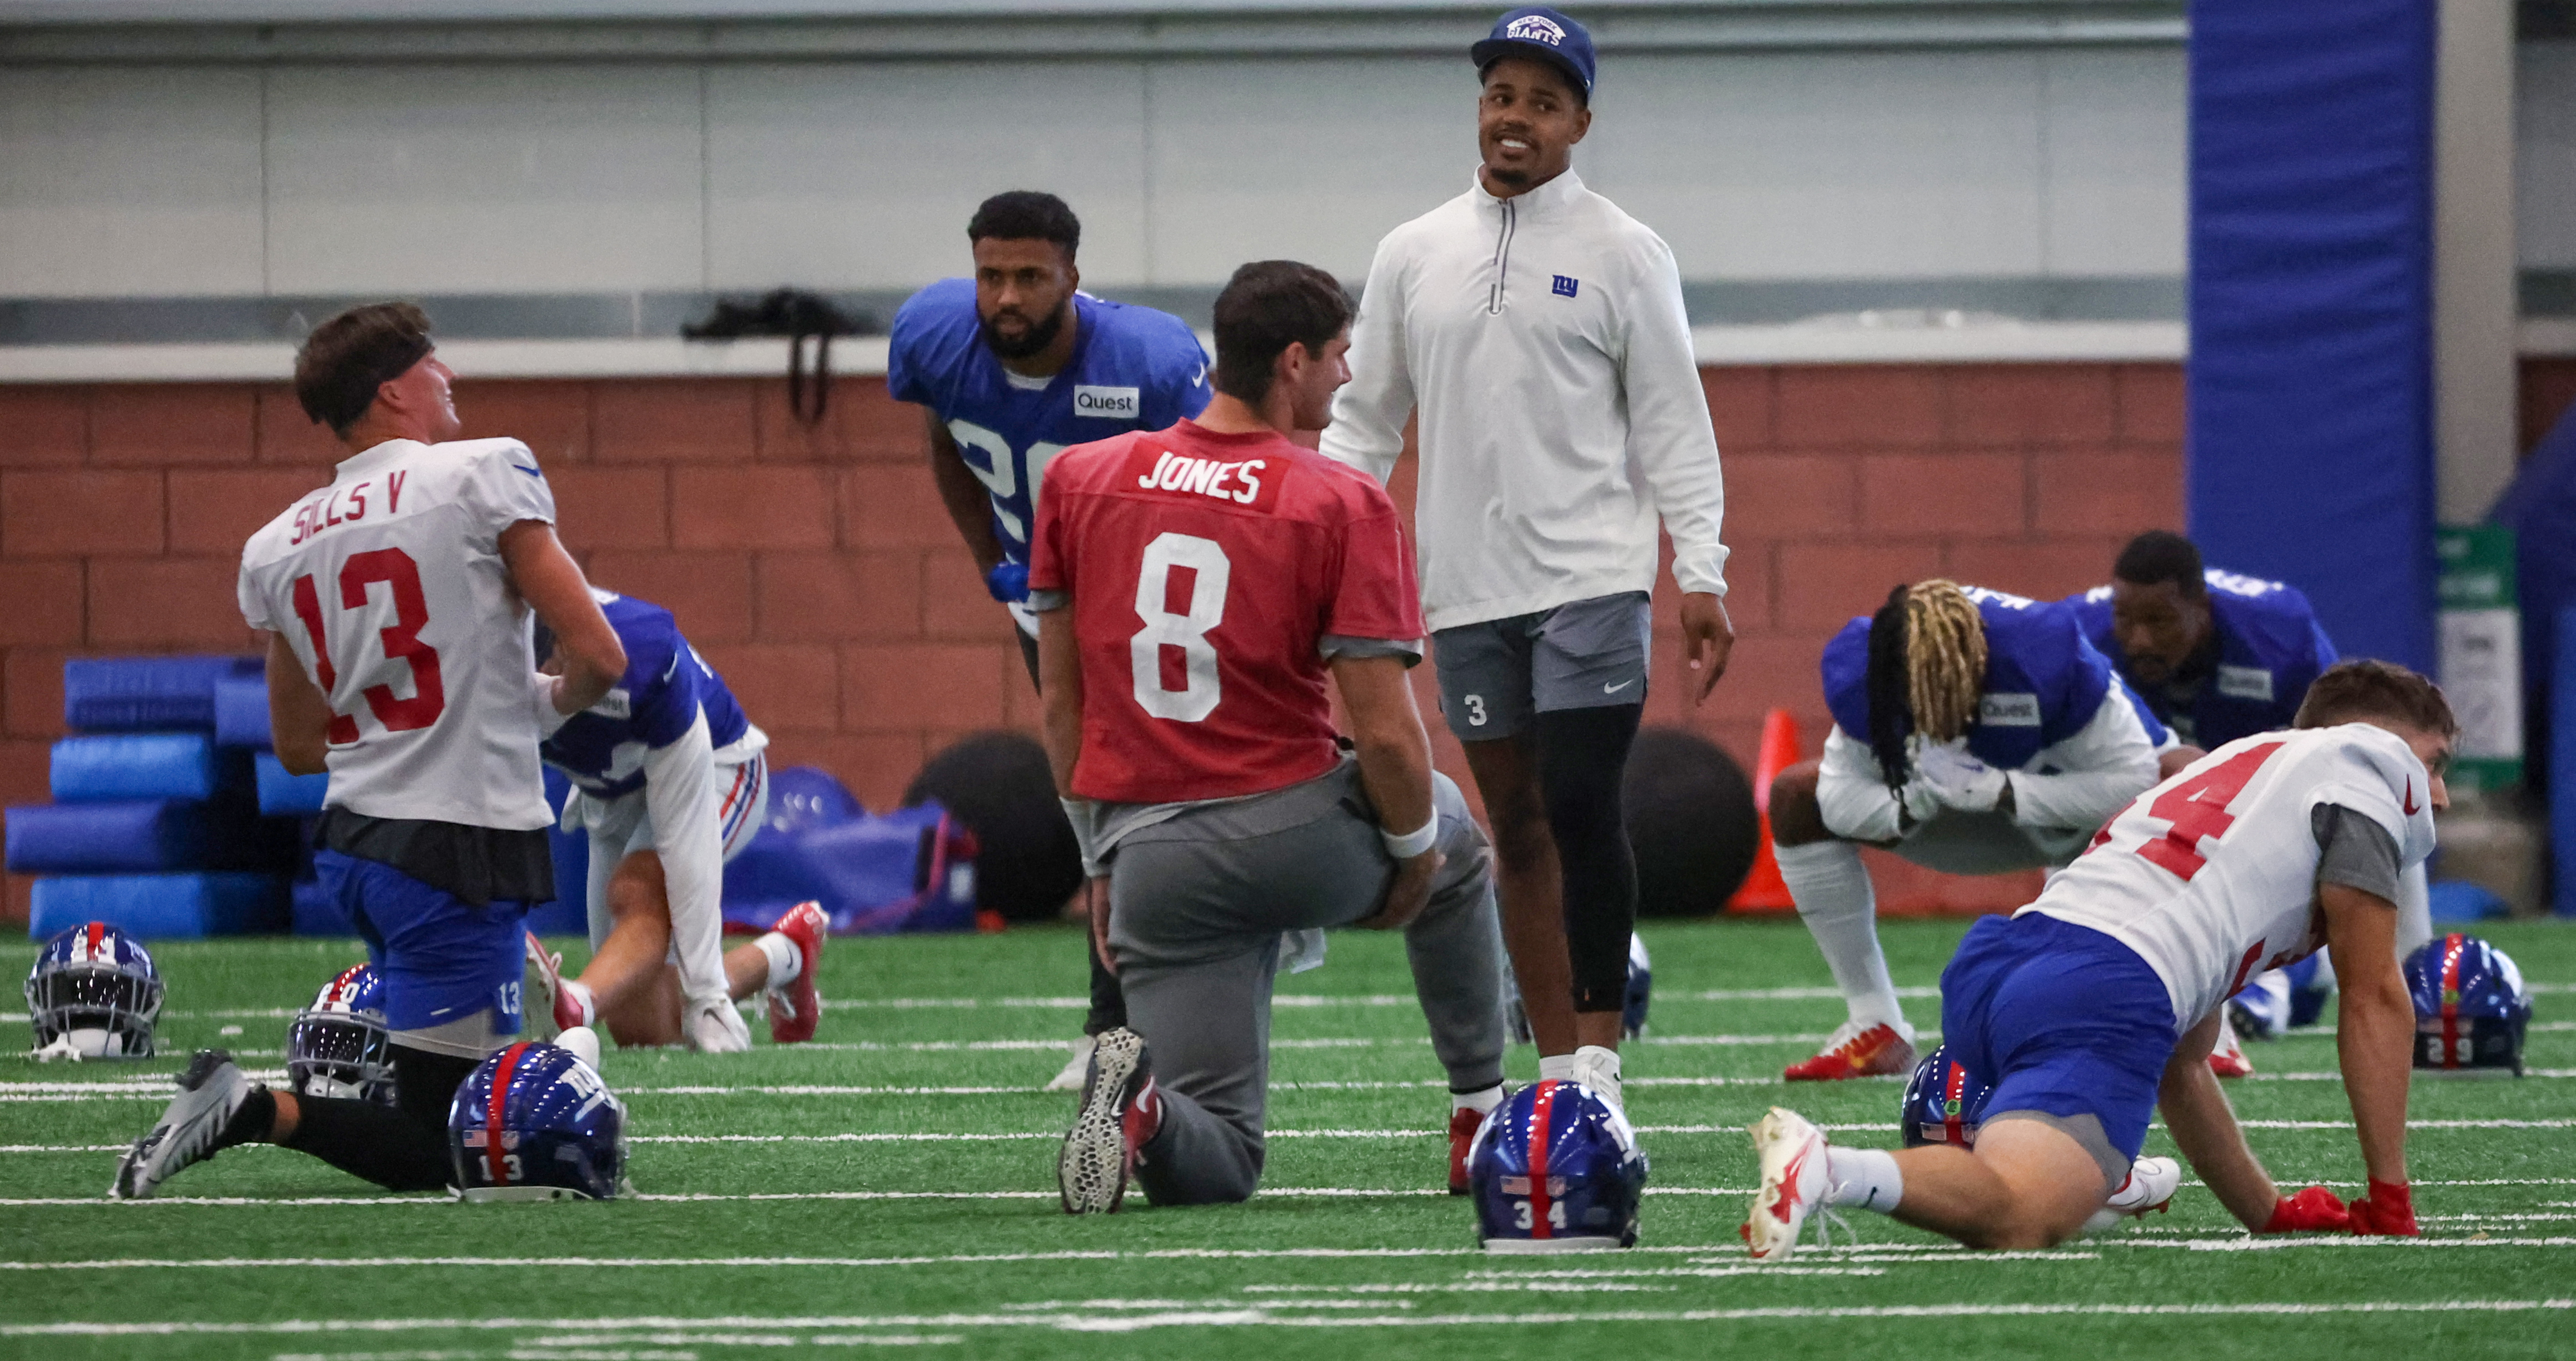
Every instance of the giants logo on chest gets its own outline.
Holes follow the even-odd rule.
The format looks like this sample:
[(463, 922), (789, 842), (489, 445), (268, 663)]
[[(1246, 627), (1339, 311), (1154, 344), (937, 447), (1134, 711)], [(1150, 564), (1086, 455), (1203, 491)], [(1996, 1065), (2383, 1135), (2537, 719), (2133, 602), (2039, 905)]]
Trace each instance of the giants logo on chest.
[(1272, 455), (1227, 461), (1179, 453), (1140, 442), (1131, 452), (1121, 486), (1185, 500), (1207, 499), (1267, 512), (1275, 508), (1288, 460)]

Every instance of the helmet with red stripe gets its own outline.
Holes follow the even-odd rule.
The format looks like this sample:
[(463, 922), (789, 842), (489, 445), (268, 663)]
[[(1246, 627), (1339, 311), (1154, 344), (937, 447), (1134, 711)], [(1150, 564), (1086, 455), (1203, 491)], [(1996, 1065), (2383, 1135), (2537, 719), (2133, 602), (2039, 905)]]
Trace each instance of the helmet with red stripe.
[(1540, 1253), (1632, 1246), (1637, 1238), (1639, 1209), (1649, 1165), (1623, 1115), (1585, 1087), (1572, 1082), (1542, 1081), (1520, 1090), (1485, 1119), (1469, 1152), (1470, 1182), (1483, 1245), (1488, 1252)]
[(2408, 958), (2404, 969), (2418, 1022), (2414, 1066), (2422, 1070), (2521, 1076), (2525, 1034), (2531, 1013), (2529, 995), (2519, 971), (2507, 955), (2479, 938), (2456, 933), (2433, 939)]
[(448, 1119), (455, 1184), (467, 1200), (612, 1199), (622, 1191), (626, 1153), (624, 1108), (597, 1072), (570, 1051), (551, 1044), (520, 1041), (490, 1055), (458, 1089)]
[(384, 983), (371, 964), (358, 964), (339, 973), (291, 1023), (285, 1052), (290, 1090), (300, 1095), (372, 1101), (387, 1106), (394, 1105), (396, 1094), (384, 1008)]
[(34, 1051), (39, 1058), (142, 1058), (154, 1054), (154, 1031), (165, 987), (141, 941), (106, 923), (94, 921), (56, 933), (42, 946), (23, 988), (33, 1027)]
[(1936, 1048), (1919, 1063), (1904, 1092), (1901, 1120), (1902, 1141), (1908, 1148), (1940, 1143), (1972, 1148), (1991, 1090), (1948, 1055), (1944, 1046)]

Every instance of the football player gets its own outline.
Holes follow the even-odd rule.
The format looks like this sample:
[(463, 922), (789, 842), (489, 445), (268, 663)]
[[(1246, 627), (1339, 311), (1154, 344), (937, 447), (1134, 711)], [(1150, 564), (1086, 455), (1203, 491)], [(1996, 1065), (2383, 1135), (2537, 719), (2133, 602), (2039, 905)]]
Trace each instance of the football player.
[[(814, 983), (827, 924), (817, 906), (801, 904), (752, 943), (721, 952), (723, 864), (748, 846), (764, 820), (768, 797), (765, 732), (749, 722), (722, 679), (688, 644), (667, 609), (595, 588), (593, 594), (627, 653), (627, 672), (599, 703), (568, 720), (542, 747), (542, 757), (574, 783), (561, 820), (567, 830), (587, 828), (590, 846), (587, 909), (593, 956), (578, 979), (560, 979), (560, 959), (529, 935), (527, 945), (559, 1029), (594, 1026), (602, 1018), (621, 1047), (682, 1043), (702, 1052), (737, 1052), (749, 1048), (749, 1035), (733, 1002), (768, 990), (773, 1039), (784, 1044), (810, 1039), (818, 1019)], [(540, 631), (537, 654), (551, 667), (551, 638)]]
[[(1040, 683), (1036, 619), (1025, 603), (1030, 539), (1049, 462), (1066, 447), (1131, 431), (1160, 430), (1200, 412), (1209, 399), (1207, 354), (1186, 322), (1153, 309), (1105, 301), (1079, 291), (1079, 220), (1054, 194), (1013, 190), (985, 199), (967, 225), (975, 273), (934, 283), (905, 302), (892, 323), (887, 378), (892, 397), (921, 405), (927, 414), (930, 467), (943, 501), (994, 599), (1009, 609), (1032, 685)], [(1079, 1085), (1092, 1036), (1125, 1022), (1116, 979), (1094, 961), (1084, 1037), (1049, 1090)]]
[[(1199, 419), (1076, 449), (1057, 460), (1033, 547), (1031, 605), (1040, 612), (1046, 741), (1058, 788), (1095, 874), (1087, 890), (1097, 951), (1123, 982), (1132, 1025), (1102, 1032), (1090, 1061), (1080, 1112), (1059, 1156), (1060, 1193), (1069, 1213), (1116, 1211), (1131, 1171), (1157, 1205), (1243, 1201), (1254, 1192), (1263, 1163), (1269, 1000), (1287, 932), (1309, 953), (1321, 928), (1354, 925), (1403, 931), (1418, 993), (1452, 1092), (1450, 1186), (1464, 1194), (1472, 1134), (1502, 1098), (1501, 946), (1486, 845), (1454, 784), (1436, 773), (1405, 671), (1420, 660), (1424, 630), (1410, 557), (1395, 507), (1375, 480), (1289, 442), (1288, 432), (1322, 426), (1346, 370), (1350, 300), (1326, 272), (1275, 260), (1239, 268), (1215, 305), (1219, 393)], [(1352, 726), (1347, 752), (1332, 723), (1337, 694)]]
[(1821, 666), (1827, 702), (1835, 720), (1820, 760), (1794, 764), (1775, 778), (1769, 804), (1777, 862), (1800, 915), (1828, 961), (1849, 1013), (1820, 1053), (1787, 1069), (1789, 1081), (1908, 1074), (1915, 1065), (1912, 1028), (1902, 1013), (1875, 932), (1875, 898), (1857, 846), (1875, 844), (1939, 871), (1986, 874), (2064, 864), (2105, 819), (2159, 778), (2158, 748), (2169, 740), (2085, 639), (2070, 608), (1934, 579), (1894, 590), (1874, 617), (1853, 619), (1824, 649)]
[[(426, 1190), (449, 1182), (446, 1116), (457, 1087), (521, 1028), (522, 921), (528, 906), (554, 897), (539, 741), (608, 693), (628, 662), (579, 568), (555, 537), (553, 494), (526, 444), (507, 438), (460, 441), (449, 370), (435, 355), (426, 317), (409, 303), (355, 307), (316, 326), (298, 353), (294, 389), (307, 415), (331, 428), (348, 451), (329, 486), (303, 496), (245, 544), (237, 594), (248, 624), (269, 634), (266, 673), (275, 755), (290, 773), (331, 775), (314, 862), (323, 887), (349, 912), (381, 976), (396, 1104), (265, 1090), (218, 1050), (197, 1053), (166, 1113), (122, 1158), (110, 1194), (146, 1198), (173, 1174), (229, 1145), (262, 1140), (302, 1151), (391, 1190)], [(559, 675), (537, 672), (530, 648), (531, 610), (558, 638)]]
[[(1862, 1206), (1981, 1248), (2042, 1248), (2070, 1238), (2127, 1178), (2157, 1109), (2180, 1152), (2229, 1212), (2256, 1233), (2316, 1229), (2411, 1236), (2417, 1232), (2404, 1146), (2417, 1016), (2393, 946), (2399, 874), (2431, 853), (2457, 724), (2437, 687), (2389, 663), (2357, 660), (2332, 667), (2314, 682), (2291, 730), (2229, 742), (2129, 804), (2031, 904), (2010, 917), (1984, 917), (1968, 933), (1942, 978), (1943, 1042), (1972, 1079), (1991, 1088), (1972, 1151), (1941, 1143), (1898, 1151), (1837, 1148), (1797, 1113), (1775, 1107), (1752, 1130), (1762, 1176), (1744, 1231), (1756, 1259), (1784, 1261), (1817, 1206)], [(2285, 964), (2323, 946), (2340, 959), (2339, 1065), (2368, 1177), (2367, 1193), (2346, 1207), (2321, 1186), (2284, 1198), (2251, 1151), (2206, 1060), (2228, 997), (2257, 969)]]

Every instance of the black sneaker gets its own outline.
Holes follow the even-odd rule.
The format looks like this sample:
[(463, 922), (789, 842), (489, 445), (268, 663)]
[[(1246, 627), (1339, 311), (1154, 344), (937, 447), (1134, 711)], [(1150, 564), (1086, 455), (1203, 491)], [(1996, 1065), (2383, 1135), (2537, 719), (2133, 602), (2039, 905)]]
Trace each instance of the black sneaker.
[(111, 1199), (149, 1199), (160, 1184), (186, 1167), (209, 1158), (222, 1147), (221, 1137), (256, 1088), (225, 1050), (200, 1050), (179, 1079), (180, 1092), (150, 1131), (136, 1140), (120, 1160), (110, 1192)]

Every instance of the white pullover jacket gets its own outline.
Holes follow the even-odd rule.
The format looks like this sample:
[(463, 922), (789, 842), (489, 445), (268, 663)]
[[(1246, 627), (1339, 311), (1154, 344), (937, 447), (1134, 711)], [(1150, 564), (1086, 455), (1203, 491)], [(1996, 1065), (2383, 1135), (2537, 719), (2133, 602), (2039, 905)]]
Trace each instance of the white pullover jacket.
[(1667, 244), (1569, 172), (1513, 199), (1496, 199), (1480, 185), (1390, 232), (1378, 246), (1352, 335), (1352, 381), (1339, 392), (1320, 451), (1385, 481), (1399, 459), (1407, 415), (1419, 413), (1420, 473), (1416, 510), (1423, 602), (1429, 628), (1437, 631), (1618, 593), (1652, 590), (1658, 560), (1657, 513), (1675, 544), (1674, 574), (1682, 591), (1724, 594), (1723, 494), (1717, 447), (1694, 355), (1676, 265)]

